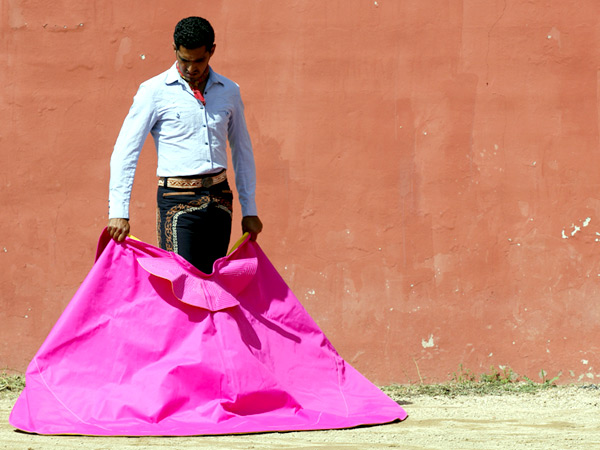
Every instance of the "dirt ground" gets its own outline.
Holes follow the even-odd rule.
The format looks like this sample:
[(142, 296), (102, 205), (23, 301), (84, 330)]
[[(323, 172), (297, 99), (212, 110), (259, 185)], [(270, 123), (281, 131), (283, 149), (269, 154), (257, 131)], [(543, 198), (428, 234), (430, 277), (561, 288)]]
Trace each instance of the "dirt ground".
[(345, 430), (275, 433), (244, 435), (185, 437), (143, 437), (139, 438), (67, 436), (40, 436), (17, 432), (8, 422), (8, 417), (15, 398), (0, 397), (0, 450), (59, 450), (170, 449), (266, 449), (289, 450), (299, 449), (358, 450), (383, 449), (422, 450), (502, 449), (506, 450), (539, 449), (581, 450), (600, 449), (600, 390), (598, 386), (575, 387), (571, 386), (552, 389), (535, 394), (506, 394), (499, 396), (460, 396), (455, 398), (418, 396), (398, 399), (410, 416), (404, 422)]

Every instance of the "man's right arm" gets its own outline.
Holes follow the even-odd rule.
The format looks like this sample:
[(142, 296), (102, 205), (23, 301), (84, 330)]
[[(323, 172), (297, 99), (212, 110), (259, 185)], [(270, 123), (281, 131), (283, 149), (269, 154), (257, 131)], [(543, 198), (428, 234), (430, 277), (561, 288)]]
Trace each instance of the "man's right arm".
[(129, 205), (135, 172), (140, 153), (148, 134), (156, 121), (156, 114), (151, 90), (142, 84), (135, 95), (133, 103), (127, 116), (124, 121), (113, 151), (110, 164), (109, 201), (109, 219), (107, 227), (110, 236), (117, 241), (122, 241), (129, 233), (130, 229), (129, 220)]

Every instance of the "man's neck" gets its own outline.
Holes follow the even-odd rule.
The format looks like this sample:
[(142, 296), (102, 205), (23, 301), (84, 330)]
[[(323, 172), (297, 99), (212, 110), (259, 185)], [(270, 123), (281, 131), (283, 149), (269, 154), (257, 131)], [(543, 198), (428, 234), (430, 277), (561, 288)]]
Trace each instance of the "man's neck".
[(191, 80), (185, 77), (182, 70), (179, 66), (178, 61), (176, 64), (178, 72), (182, 79), (183, 79), (189, 84), (192, 89), (198, 89), (203, 90), (207, 83), (210, 72), (209, 66), (207, 66), (203, 74), (196, 80)]

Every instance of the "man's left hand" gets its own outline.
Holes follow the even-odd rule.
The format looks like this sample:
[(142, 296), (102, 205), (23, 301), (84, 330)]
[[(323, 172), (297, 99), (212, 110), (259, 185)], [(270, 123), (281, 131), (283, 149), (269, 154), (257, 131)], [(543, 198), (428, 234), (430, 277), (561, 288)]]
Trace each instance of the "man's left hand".
[(242, 232), (244, 233), (248, 232), (250, 235), (250, 240), (256, 241), (258, 235), (262, 230), (263, 226), (258, 216), (245, 216), (242, 220)]

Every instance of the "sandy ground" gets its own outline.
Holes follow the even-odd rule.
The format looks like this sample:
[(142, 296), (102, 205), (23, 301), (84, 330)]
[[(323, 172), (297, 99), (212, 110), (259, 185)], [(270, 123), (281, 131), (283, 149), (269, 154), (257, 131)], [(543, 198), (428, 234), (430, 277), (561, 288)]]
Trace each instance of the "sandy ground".
[(600, 388), (596, 386), (581, 387), (561, 387), (536, 394), (504, 395), (500, 396), (431, 397), (421, 396), (397, 399), (409, 413), (409, 418), (403, 422), (355, 429), (307, 432), (270, 433), (250, 435), (212, 436), (168, 438), (160, 437), (125, 438), (121, 437), (47, 436), (32, 435), (18, 432), (8, 423), (8, 417), (15, 398), (0, 397), (0, 449), (17, 450), (77, 449), (82, 450), (147, 449), (272, 449), (283, 450), (302, 449), (354, 450), (384, 449), (422, 450), (495, 449), (515, 450), (526, 449), (583, 449), (600, 449)]

